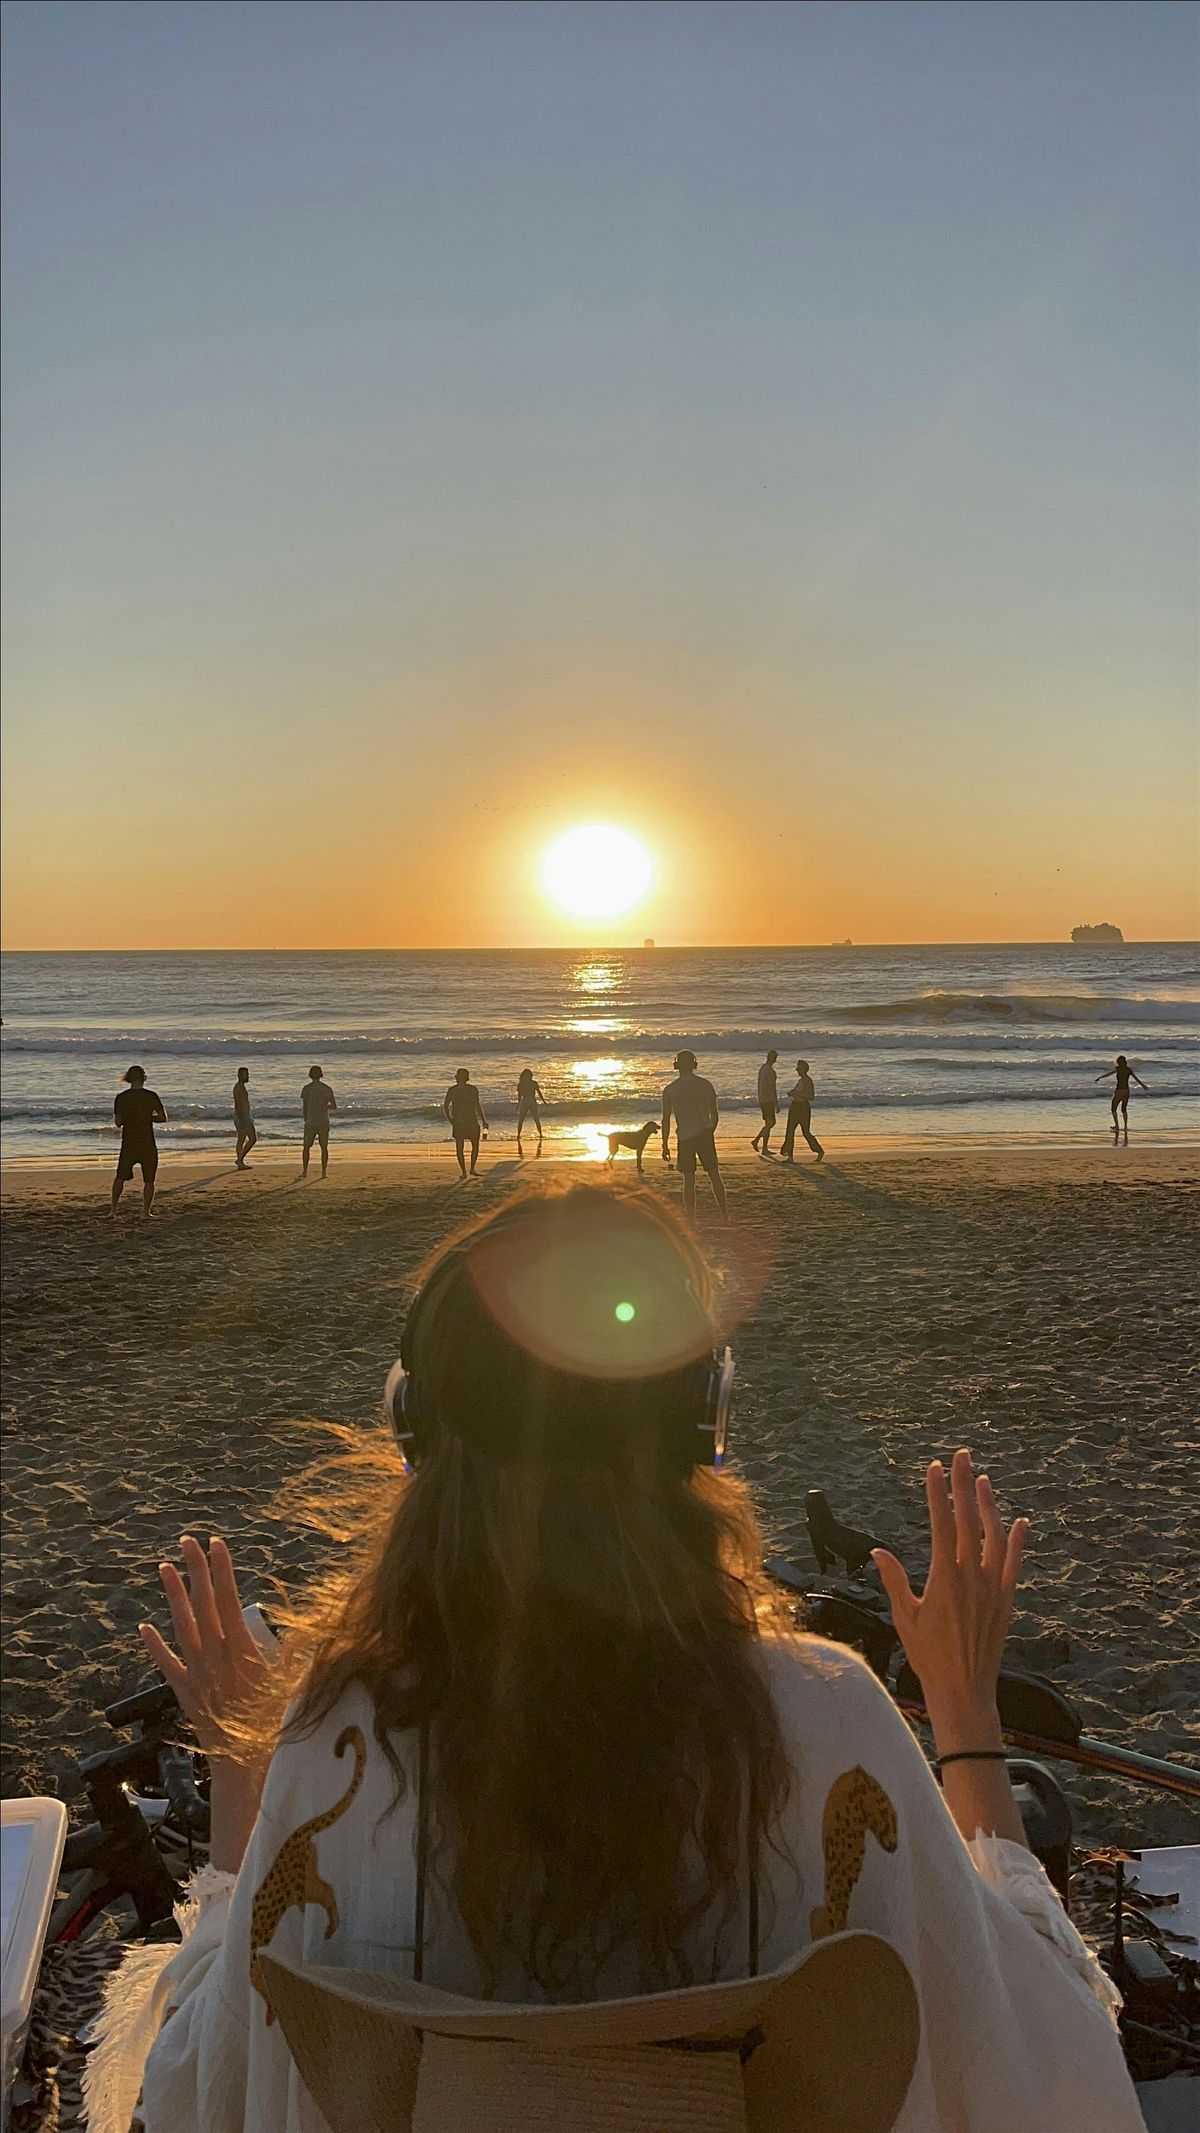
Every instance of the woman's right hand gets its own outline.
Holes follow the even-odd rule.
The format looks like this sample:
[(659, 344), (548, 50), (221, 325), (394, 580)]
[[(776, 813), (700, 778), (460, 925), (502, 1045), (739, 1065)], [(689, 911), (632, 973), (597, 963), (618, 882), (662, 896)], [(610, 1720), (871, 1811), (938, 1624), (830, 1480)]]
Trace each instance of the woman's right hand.
[(227, 1745), (223, 1722), (247, 1702), (262, 1685), (268, 1665), (243, 1616), (233, 1565), (224, 1540), (212, 1539), (208, 1554), (192, 1536), (183, 1536), (181, 1544), (188, 1583), (169, 1562), (158, 1567), (171, 1612), (178, 1652), (172, 1650), (153, 1625), (140, 1624), (140, 1637), (149, 1657), (175, 1694), (211, 1764), (211, 1801), (210, 1864), (219, 1871), (237, 1874), (249, 1842), (263, 1789), (265, 1764), (235, 1759), (221, 1749)]
[(961, 1750), (989, 1750), (1001, 1745), (995, 1692), (1029, 1523), (1019, 1518), (1006, 1533), (986, 1474), (975, 1478), (970, 1452), (959, 1449), (952, 1462), (949, 1495), (943, 1464), (934, 1460), (925, 1474), (931, 1537), (931, 1562), (921, 1597), (916, 1596), (897, 1557), (880, 1548), (872, 1552), (907, 1659), (919, 1679), (940, 1755)]
[(152, 1624), (138, 1626), (143, 1646), (195, 1730), (200, 1747), (211, 1756), (220, 1754), (223, 1720), (251, 1701), (265, 1679), (268, 1665), (245, 1620), (231, 1557), (224, 1541), (214, 1537), (207, 1552), (192, 1536), (183, 1536), (181, 1547), (188, 1583), (170, 1562), (159, 1563), (160, 1576), (171, 1613), (177, 1651), (172, 1650)]

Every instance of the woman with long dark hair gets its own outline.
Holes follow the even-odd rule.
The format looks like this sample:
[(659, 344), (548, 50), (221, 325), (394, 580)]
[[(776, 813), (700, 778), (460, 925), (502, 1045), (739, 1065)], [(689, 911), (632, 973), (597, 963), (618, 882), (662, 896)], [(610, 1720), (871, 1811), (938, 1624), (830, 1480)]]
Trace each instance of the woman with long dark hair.
[[(270, 1998), (273, 1963), (330, 1965), (502, 2002), (595, 2002), (774, 1970), (823, 1937), (864, 1930), (887, 1941), (911, 1979), (921, 2030), (896, 2127), (962, 2133), (1132, 2133), (1141, 2124), (1112, 2023), (1112, 1991), (1074, 1932), (1024, 1840), (1003, 1757), (994, 1693), (1025, 1529), (1004, 1530), (989, 1487), (964, 1453), (928, 1474), (933, 1560), (919, 1601), (893, 1557), (878, 1563), (934, 1721), (945, 1794), (884, 1690), (847, 1650), (796, 1635), (762, 1573), (762, 1546), (745, 1487), (719, 1468), (732, 1381), (708, 1270), (687, 1227), (654, 1193), (583, 1187), (513, 1201), (443, 1249), (427, 1271), (407, 1321), (387, 1403), (395, 1438), (356, 1442), (332, 1504), (355, 1553), (299, 1609), (278, 1664), (268, 1671), (244, 1627), (228, 1550), (184, 1541), (187, 1581), (164, 1567), (176, 1643), (141, 1633), (213, 1757), (213, 1856), (144, 2014), (146, 2033), (170, 2009), (144, 2066), (145, 2133), (324, 2133), (327, 2121), (299, 2077)], [(809, 2126), (799, 2100), (780, 2125)]]

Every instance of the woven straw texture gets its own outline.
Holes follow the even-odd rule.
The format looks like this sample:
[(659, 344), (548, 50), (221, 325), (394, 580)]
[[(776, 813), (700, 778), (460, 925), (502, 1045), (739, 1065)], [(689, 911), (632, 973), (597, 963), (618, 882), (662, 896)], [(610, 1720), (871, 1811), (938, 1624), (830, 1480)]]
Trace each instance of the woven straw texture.
[(474, 2001), (401, 1979), (260, 1957), (269, 1998), (301, 2075), (335, 2133), (644, 2133), (887, 2133), (903, 2106), (917, 2054), (920, 2026), (915, 1988), (899, 1955), (876, 1936), (849, 1932), (817, 1943), (778, 1972), (754, 1979), (589, 2005), (519, 2007)]

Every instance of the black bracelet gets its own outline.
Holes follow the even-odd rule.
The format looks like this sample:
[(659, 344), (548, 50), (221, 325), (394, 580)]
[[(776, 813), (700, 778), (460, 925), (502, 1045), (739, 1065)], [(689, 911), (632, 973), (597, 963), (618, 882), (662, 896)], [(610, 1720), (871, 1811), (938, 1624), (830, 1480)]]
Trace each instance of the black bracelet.
[(983, 1751), (956, 1751), (935, 1759), (933, 1765), (934, 1770), (940, 1781), (943, 1768), (953, 1763), (969, 1760), (980, 1761), (994, 1761), (1007, 1762), (1008, 1756), (1006, 1749)]

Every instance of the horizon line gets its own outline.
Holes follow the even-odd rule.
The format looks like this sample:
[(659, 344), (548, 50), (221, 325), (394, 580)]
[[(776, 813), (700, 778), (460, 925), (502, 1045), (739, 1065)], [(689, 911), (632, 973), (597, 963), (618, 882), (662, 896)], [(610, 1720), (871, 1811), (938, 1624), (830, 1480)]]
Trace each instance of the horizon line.
[(116, 947), (0, 947), (3, 955), (373, 955), (411, 954), (430, 955), (510, 955), (630, 953), (698, 953), (741, 952), (754, 953), (869, 949), (1083, 947), (1200, 947), (1200, 937), (1124, 938), (1119, 942), (1077, 943), (1069, 937), (895, 941), (871, 940), (768, 942), (669, 942), (646, 936), (642, 941), (522, 944), (461, 944), (453, 946), (380, 945), (306, 946), (284, 945)]

